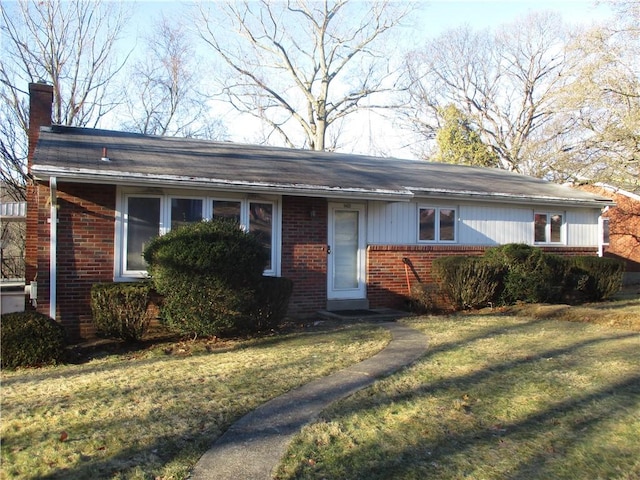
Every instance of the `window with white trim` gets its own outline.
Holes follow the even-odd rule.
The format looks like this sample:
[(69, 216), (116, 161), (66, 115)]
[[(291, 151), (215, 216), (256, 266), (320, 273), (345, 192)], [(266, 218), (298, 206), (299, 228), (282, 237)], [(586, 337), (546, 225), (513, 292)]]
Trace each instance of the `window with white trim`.
[(125, 207), (123, 245), (123, 271), (132, 274), (139, 274), (146, 271), (146, 263), (142, 255), (146, 244), (160, 233), (161, 223), (161, 198), (157, 197), (141, 196), (126, 196)]
[(419, 225), (418, 238), (420, 242), (449, 243), (453, 243), (457, 240), (456, 217), (456, 209), (451, 207), (437, 207), (425, 206), (419, 208)]
[(116, 277), (139, 277), (145, 275), (147, 267), (142, 254), (148, 242), (155, 237), (187, 224), (213, 218), (221, 218), (235, 220), (240, 227), (256, 235), (270, 255), (264, 274), (276, 275), (275, 262), (277, 245), (275, 223), (276, 203), (271, 201), (240, 199), (234, 199), (173, 195), (149, 195), (132, 193), (123, 195), (121, 205), (122, 210), (120, 231), (118, 263), (116, 270)]
[(540, 212), (536, 212), (534, 215), (534, 242), (537, 244), (563, 244), (565, 240), (565, 233), (564, 214), (560, 213)]
[(269, 254), (269, 259), (265, 270), (272, 270), (273, 246), (273, 204), (262, 202), (249, 202), (249, 232), (255, 235)]

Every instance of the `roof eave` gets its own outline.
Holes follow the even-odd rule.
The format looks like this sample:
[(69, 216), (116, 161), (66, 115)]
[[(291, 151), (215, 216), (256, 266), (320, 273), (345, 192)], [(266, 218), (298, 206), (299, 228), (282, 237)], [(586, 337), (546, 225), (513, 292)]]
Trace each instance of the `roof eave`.
[(602, 208), (608, 206), (615, 206), (615, 202), (609, 199), (592, 199), (568, 198), (540, 195), (530, 195), (499, 193), (490, 193), (471, 191), (460, 191), (421, 189), (412, 189), (414, 196), (419, 197), (450, 200), (451, 199), (480, 200), (493, 203), (504, 203), (528, 205), (535, 204), (542, 204), (550, 206), (563, 207), (569, 206), (582, 207), (593, 207)]
[(76, 183), (114, 184), (122, 186), (149, 186), (200, 188), (213, 188), (223, 191), (243, 192), (244, 193), (281, 194), (299, 196), (314, 196), (330, 198), (350, 198), (368, 200), (410, 201), (413, 197), (412, 191), (406, 190), (346, 188), (317, 185), (291, 184), (278, 184), (258, 182), (236, 181), (198, 177), (191, 177), (167, 175), (154, 175), (129, 172), (125, 173), (114, 171), (79, 169), (71, 169), (45, 165), (32, 166), (32, 173), (36, 180), (44, 181), (52, 177)]

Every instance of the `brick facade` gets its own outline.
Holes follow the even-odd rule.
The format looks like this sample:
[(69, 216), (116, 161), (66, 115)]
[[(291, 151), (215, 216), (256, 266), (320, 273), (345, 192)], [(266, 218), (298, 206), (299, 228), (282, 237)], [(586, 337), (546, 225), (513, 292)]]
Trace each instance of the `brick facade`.
[[(41, 126), (50, 126), (52, 121), (53, 86), (33, 82), (29, 87), (29, 105), (28, 154), (27, 167), (29, 173), (31, 170), (33, 155)], [(40, 216), (38, 211), (41, 207), (38, 200), (40, 196), (39, 186), (29, 180), (26, 190), (27, 209), (26, 228), (27, 233), (25, 251), (25, 277), (27, 284), (35, 278), (39, 269), (37, 264), (38, 252), (39, 228), (38, 224)]]
[(281, 275), (291, 279), (294, 284), (293, 293), (290, 301), (289, 314), (295, 316), (308, 316), (326, 307), (327, 293), (327, 225), (328, 207), (326, 199), (320, 198), (306, 198), (285, 196), (282, 200), (282, 254)]
[[(434, 259), (442, 256), (465, 255), (482, 255), (488, 247), (451, 245), (412, 245), (406, 246), (370, 245), (367, 250), (367, 285), (368, 297), (371, 309), (384, 307), (402, 309), (407, 307), (411, 285), (418, 283), (435, 283), (432, 274), (432, 264)], [(597, 249), (593, 248), (561, 247), (544, 247), (544, 251), (561, 255), (597, 255)]]
[[(56, 318), (66, 329), (72, 339), (92, 337), (95, 333), (90, 305), (90, 290), (94, 283), (113, 281), (115, 210), (116, 187), (108, 185), (91, 185), (89, 189), (85, 184), (60, 183), (57, 190), (58, 214), (57, 247), (57, 287)], [(38, 297), (37, 310), (45, 314), (49, 314), (49, 254), (50, 246), (49, 201), (50, 189), (45, 185), (38, 185), (38, 246), (37, 265)]]
[(627, 274), (635, 274), (636, 278), (640, 278), (640, 201), (638, 195), (598, 186), (585, 185), (580, 188), (589, 192), (608, 197), (616, 202), (616, 206), (609, 209), (602, 216), (609, 219), (610, 236), (609, 243), (604, 249), (604, 256), (619, 259), (625, 262)]

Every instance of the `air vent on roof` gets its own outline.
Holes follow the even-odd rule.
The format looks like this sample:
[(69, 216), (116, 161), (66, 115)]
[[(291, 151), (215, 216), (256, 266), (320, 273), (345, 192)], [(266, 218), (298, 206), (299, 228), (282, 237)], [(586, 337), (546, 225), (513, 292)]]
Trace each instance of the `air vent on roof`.
[(101, 161), (108, 162), (110, 161), (109, 157), (107, 155), (107, 147), (103, 147), (102, 152), (102, 154)]

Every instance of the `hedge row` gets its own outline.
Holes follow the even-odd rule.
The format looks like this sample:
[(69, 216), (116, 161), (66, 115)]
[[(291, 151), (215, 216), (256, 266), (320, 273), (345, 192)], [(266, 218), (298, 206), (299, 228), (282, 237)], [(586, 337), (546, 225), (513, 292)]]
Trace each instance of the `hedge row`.
[(482, 257), (468, 257), (458, 256), (437, 258), (433, 263), (433, 271), (440, 289), (458, 309), (473, 308), (493, 304), (512, 304), (517, 302), (534, 303), (579, 303), (589, 301), (599, 301), (610, 297), (620, 289), (625, 265), (616, 259), (587, 256), (561, 257), (524, 244), (510, 244), (490, 249)]

